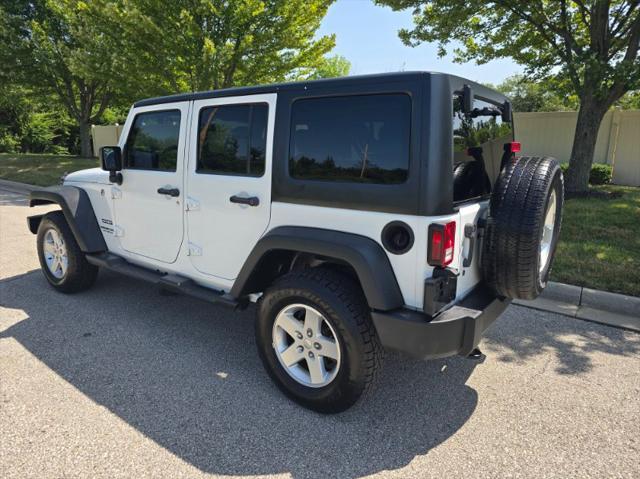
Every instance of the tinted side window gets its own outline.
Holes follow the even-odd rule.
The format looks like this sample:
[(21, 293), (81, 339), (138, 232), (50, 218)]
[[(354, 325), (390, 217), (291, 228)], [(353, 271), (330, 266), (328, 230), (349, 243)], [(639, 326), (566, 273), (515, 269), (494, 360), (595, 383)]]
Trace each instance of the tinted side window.
[(132, 169), (141, 169), (171, 171), (176, 171), (181, 114), (179, 110), (169, 110), (144, 113), (136, 115), (125, 146), (125, 167)]
[(404, 183), (408, 176), (410, 149), (411, 101), (407, 94), (381, 94), (344, 97), (319, 98), (299, 100), (292, 105), (292, 119), (289, 150), (289, 169), (291, 177), (299, 179), (389, 184)]
[(454, 201), (462, 201), (483, 196), (490, 193), (493, 185), (499, 173), (503, 152), (503, 145), (513, 139), (511, 124), (502, 121), (499, 110), (497, 105), (477, 99), (473, 103), (473, 113), (463, 113), (462, 98), (456, 95), (453, 100), (454, 188)]
[(219, 106), (203, 108), (200, 112), (199, 117), (198, 159), (196, 171), (200, 173), (229, 174), (249, 176), (263, 176), (265, 168), (265, 160), (268, 108), (267, 104), (256, 104), (252, 105), (235, 105)]

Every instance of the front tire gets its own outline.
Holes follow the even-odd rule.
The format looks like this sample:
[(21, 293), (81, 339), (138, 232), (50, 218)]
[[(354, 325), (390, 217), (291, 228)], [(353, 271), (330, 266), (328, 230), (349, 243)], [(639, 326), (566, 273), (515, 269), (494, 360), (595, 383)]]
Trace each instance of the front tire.
[(259, 304), (256, 326), (256, 336), (259, 353), (266, 370), (277, 385), (286, 395), (303, 406), (321, 413), (336, 413), (348, 409), (370, 388), (380, 367), (383, 352), (370, 317), (368, 305), (357, 283), (348, 276), (326, 267), (321, 267), (289, 273), (281, 278), (265, 292)]
[(44, 276), (53, 288), (64, 293), (75, 293), (88, 289), (95, 283), (99, 268), (88, 263), (65, 219), (64, 214), (60, 211), (55, 211), (46, 214), (42, 219), (38, 228), (37, 239), (37, 249), (39, 260)]

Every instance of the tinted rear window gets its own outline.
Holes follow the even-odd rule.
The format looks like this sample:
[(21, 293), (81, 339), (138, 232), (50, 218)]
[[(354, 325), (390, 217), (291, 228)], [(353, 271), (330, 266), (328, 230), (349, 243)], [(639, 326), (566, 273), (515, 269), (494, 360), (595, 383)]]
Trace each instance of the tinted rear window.
[(292, 107), (292, 118), (289, 153), (289, 170), (292, 177), (297, 179), (388, 184), (404, 183), (408, 176), (410, 150), (411, 98), (404, 94), (381, 94), (344, 97), (334, 97), (297, 100)]

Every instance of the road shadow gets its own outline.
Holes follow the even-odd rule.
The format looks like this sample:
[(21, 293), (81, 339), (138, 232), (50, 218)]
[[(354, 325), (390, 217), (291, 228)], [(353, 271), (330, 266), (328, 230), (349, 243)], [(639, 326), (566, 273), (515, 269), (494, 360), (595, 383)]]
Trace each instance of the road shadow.
[(258, 359), (253, 336), (253, 309), (237, 314), (181, 296), (162, 297), (148, 284), (102, 272), (95, 288), (79, 295), (64, 296), (49, 289), (39, 270), (0, 281), (0, 304), (24, 311), (28, 317), (0, 332), (0, 338), (13, 338), (74, 387), (177, 456), (205, 472), (230, 475), (257, 475), (289, 473), (294, 477), (328, 477), (353, 478), (402, 467), (452, 436), (470, 418), (478, 402), (477, 392), (465, 384), (478, 363), (462, 358), (423, 362), (389, 354), (375, 392), (343, 415), (324, 416), (303, 409), (286, 399), (270, 381)]
[(499, 321), (499, 327), (490, 328), (483, 342), (483, 348), (491, 357), (503, 362), (524, 362), (541, 355), (554, 354), (556, 361), (555, 372), (562, 375), (578, 375), (588, 373), (595, 367), (591, 355), (597, 352), (622, 356), (640, 356), (640, 334), (633, 332), (550, 313), (540, 312), (535, 313), (535, 324), (526, 318), (531, 318), (530, 309), (524, 307), (512, 305), (508, 311)]

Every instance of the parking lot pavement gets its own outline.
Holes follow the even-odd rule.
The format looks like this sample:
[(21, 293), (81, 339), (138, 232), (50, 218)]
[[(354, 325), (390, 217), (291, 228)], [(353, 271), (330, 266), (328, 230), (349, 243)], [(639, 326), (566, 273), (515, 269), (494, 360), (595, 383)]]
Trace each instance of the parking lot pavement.
[(29, 211), (20, 195), (1, 194), (0, 203), (0, 477), (164, 477), (245, 476), (353, 478), (371, 475), (383, 477), (640, 477), (640, 334), (514, 306), (491, 327), (481, 346), (487, 356), (483, 364), (458, 357), (424, 363), (389, 354), (376, 391), (359, 405), (340, 415), (324, 416), (304, 410), (283, 397), (264, 373), (254, 346), (252, 310), (237, 314), (181, 296), (160, 296), (150, 285), (102, 271), (95, 289), (69, 297), (50, 290), (38, 268), (34, 236), (27, 232), (25, 218)]

